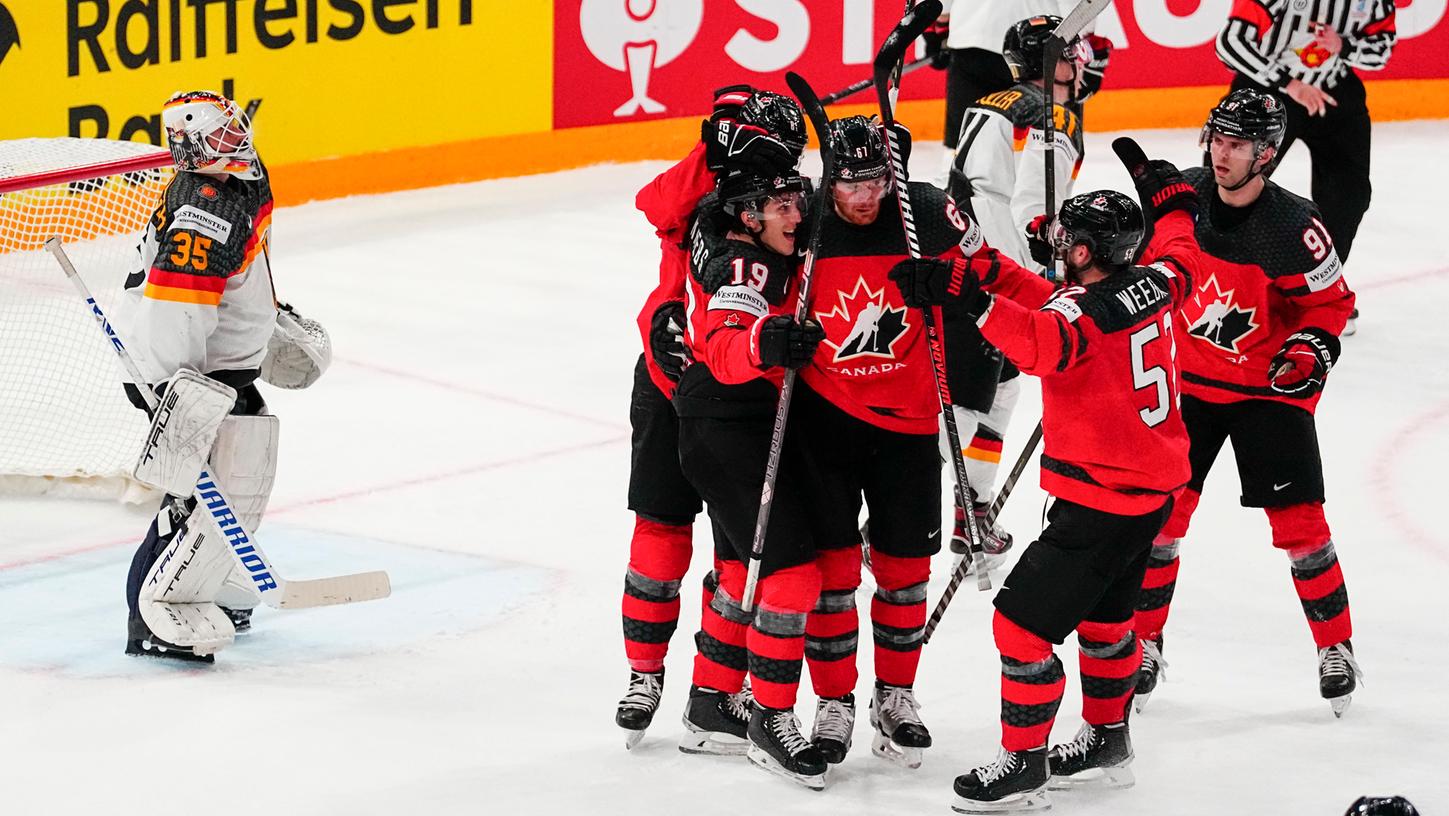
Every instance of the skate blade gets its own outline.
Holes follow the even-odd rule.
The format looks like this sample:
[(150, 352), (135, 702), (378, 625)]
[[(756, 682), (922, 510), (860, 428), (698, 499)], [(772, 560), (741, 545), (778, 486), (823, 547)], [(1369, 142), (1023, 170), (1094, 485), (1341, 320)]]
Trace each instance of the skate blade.
[(1348, 708), (1351, 702), (1352, 694), (1328, 699), (1336, 718), (1341, 718)]
[(1048, 789), (1053, 791), (1095, 789), (1125, 789), (1135, 785), (1135, 776), (1130, 767), (1124, 766), (1090, 769), (1071, 776), (1052, 776), (1049, 781)]
[(992, 814), (1014, 812), (1038, 812), (1050, 810), (1052, 806), (1045, 790), (1036, 790), (1009, 796), (994, 802), (970, 800), (957, 795), (952, 805), (953, 812), (969, 814)]
[(922, 765), (924, 749), (919, 747), (907, 747), (899, 745), (878, 732), (874, 737), (872, 743), (872, 753), (895, 764), (911, 769), (917, 769)]
[(632, 750), (643, 738), (645, 733), (644, 729), (634, 730), (625, 729), (626, 732), (625, 745), (626, 750)]
[(749, 741), (734, 735), (721, 732), (699, 731), (690, 728), (679, 743), (679, 749), (682, 753), (698, 755), (729, 756), (739, 756), (745, 754)]
[(815, 791), (823, 791), (825, 787), (825, 774), (813, 775), (796, 774), (786, 769), (765, 751), (757, 746), (750, 744), (746, 752), (747, 759), (754, 765), (764, 770)]

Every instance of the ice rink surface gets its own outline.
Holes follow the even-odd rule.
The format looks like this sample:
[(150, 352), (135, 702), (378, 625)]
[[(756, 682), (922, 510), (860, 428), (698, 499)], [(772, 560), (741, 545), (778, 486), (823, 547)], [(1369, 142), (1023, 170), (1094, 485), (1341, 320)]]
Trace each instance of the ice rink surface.
[[(207, 668), (123, 656), (125, 568), (152, 509), (78, 500), (0, 499), (0, 772), (4, 813), (23, 814), (654, 814), (949, 814), (952, 777), (996, 754), (998, 664), (989, 631), (989, 597), (964, 589), (924, 654), (917, 690), (936, 743), (917, 772), (871, 757), (863, 704), (853, 752), (816, 794), (731, 759), (685, 756), (676, 750), (709, 549), (701, 531), (670, 658), (664, 704), (645, 740), (631, 753), (611, 718), (626, 681), (618, 608), (633, 516), (625, 509), (630, 374), (641, 343), (633, 319), (656, 280), (658, 241), (632, 205), (634, 192), (667, 164), (651, 162), (327, 202), (277, 212), (272, 253), (280, 295), (329, 327), (338, 356), (329, 375), (307, 392), (265, 391), (283, 426), (280, 473), (262, 538), (280, 569), (301, 578), (384, 567), (393, 573), (394, 597), (374, 604), (285, 613), (259, 610), (254, 631)], [(1332, 523), (1356, 622), (1354, 645), (1367, 678), (1341, 721), (1317, 695), (1315, 652), (1282, 554), (1272, 549), (1263, 513), (1239, 507), (1232, 459), (1220, 457), (1181, 555), (1183, 568), (1167, 640), (1168, 679), (1133, 725), (1138, 786), (1126, 791), (1055, 794), (1059, 814), (1339, 814), (1359, 794), (1407, 794), (1426, 814), (1449, 813), (1449, 592), (1449, 534), (1444, 528), (1442, 475), (1449, 457), (1449, 243), (1441, 232), (1449, 122), (1376, 125), (1372, 203), (1346, 271), (1364, 313), (1318, 412)], [(1115, 134), (1092, 134), (1077, 190), (1131, 186), (1107, 146)], [(1039, 530), (1044, 501), (1032, 466), (1002, 517), (1024, 545)], [(1194, 164), (1196, 132), (1135, 133), (1150, 155)], [(1074, 641), (1061, 650), (1070, 681), (1053, 741), (1069, 740), (1079, 724)], [(1005, 446), (1013, 460), (1040, 407), (1030, 379)], [(1277, 179), (1306, 195), (1307, 151), (1296, 146)], [(940, 147), (919, 145), (913, 163), (919, 177), (936, 170)], [(864, 690), (871, 674), (867, 620), (860, 655)], [(807, 729), (815, 701), (806, 683), (799, 708)], [(930, 595), (934, 604), (948, 561), (941, 555)]]

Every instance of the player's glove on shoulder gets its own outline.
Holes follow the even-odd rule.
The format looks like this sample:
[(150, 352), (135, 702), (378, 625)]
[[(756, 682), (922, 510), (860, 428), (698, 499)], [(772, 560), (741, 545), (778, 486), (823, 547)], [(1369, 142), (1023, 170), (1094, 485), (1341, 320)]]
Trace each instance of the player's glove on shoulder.
[(967, 314), (978, 315), (984, 311), (991, 297), (981, 290), (982, 281), (992, 282), (999, 272), (1000, 262), (994, 251), (987, 250), (967, 258), (946, 259), (940, 258), (905, 259), (892, 268), (888, 276), (899, 288), (907, 305), (918, 308), (939, 305), (963, 309)]
[(1320, 328), (1310, 327), (1289, 336), (1270, 364), (1269, 376), (1271, 389), (1278, 393), (1306, 399), (1320, 392), (1339, 355), (1341, 347), (1338, 338)]
[(754, 330), (756, 335), (752, 344), (757, 366), (761, 368), (781, 367), (797, 369), (809, 363), (825, 335), (822, 328), (813, 321), (807, 319), (803, 324), (797, 323), (792, 317), (778, 315), (765, 318), (758, 322)]
[(677, 301), (667, 301), (657, 308), (651, 319), (650, 338), (651, 359), (669, 380), (678, 382), (687, 366), (693, 362), (692, 354), (684, 342), (684, 333), (686, 321), (684, 303)]

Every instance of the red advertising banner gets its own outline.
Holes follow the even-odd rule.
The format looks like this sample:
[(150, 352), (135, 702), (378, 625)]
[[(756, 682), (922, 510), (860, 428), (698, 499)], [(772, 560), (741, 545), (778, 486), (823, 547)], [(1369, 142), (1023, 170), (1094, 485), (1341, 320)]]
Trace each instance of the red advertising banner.
[[(783, 92), (785, 71), (799, 71), (824, 95), (868, 76), (876, 47), (902, 15), (902, 0), (555, 0), (554, 55), (554, 128), (565, 128), (702, 114), (708, 111), (712, 88), (739, 82)], [(1096, 30), (1117, 45), (1107, 77), (1106, 88), (1144, 88), (1227, 84), (1229, 74), (1214, 53), (1214, 41), (1235, 0), (1116, 0), (1097, 21)], [(1398, 18), (1400, 40), (1388, 69), (1367, 77), (1390, 79), (1449, 77), (1449, 23), (1445, 19), (1447, 0), (1400, 0)], [(904, 98), (938, 98), (944, 94), (944, 73), (924, 69), (913, 73), (903, 89)], [(871, 102), (869, 91), (849, 101)]]

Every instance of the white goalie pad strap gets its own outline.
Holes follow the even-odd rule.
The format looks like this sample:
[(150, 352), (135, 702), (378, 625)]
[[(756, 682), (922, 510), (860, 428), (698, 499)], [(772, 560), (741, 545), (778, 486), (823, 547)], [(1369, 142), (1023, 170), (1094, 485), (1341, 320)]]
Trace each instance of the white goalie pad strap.
[(286, 308), (278, 310), (276, 324), (260, 368), (260, 375), (263, 380), (276, 387), (288, 389), (299, 389), (308, 387), (324, 374), (331, 361), (331, 344), (327, 332), (316, 320), (304, 317)]
[(210, 472), (231, 500), (232, 507), (245, 529), (254, 534), (260, 526), (274, 483), (279, 435), (279, 419), (273, 415), (245, 416), (226, 416), (219, 429), (210, 457)]
[(184, 368), (170, 379), (164, 396), (152, 419), (151, 427), (132, 473), (137, 480), (173, 495), (187, 496), (191, 494), (201, 471), (208, 460), (220, 426), (236, 402), (236, 392), (231, 387)]
[(178, 529), (170, 544), (153, 565), (141, 587), (137, 603), (142, 617), (154, 636), (172, 644), (191, 647), (199, 654), (209, 654), (230, 644), (235, 636), (234, 626), (214, 601), (223, 582), (235, 566), (227, 545), (215, 536), (204, 516), (205, 508), (198, 508)]

